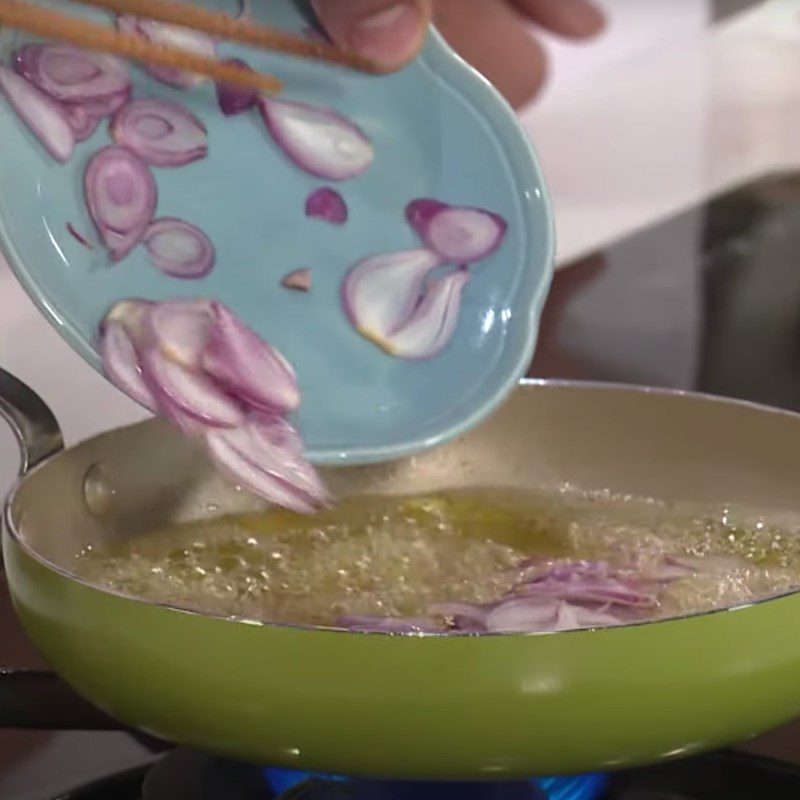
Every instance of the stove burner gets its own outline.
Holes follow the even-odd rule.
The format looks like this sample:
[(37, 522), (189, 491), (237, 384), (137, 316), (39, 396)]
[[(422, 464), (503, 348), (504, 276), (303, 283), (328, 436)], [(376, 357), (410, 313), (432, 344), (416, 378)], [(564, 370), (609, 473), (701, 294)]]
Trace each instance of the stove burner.
[[(186, 750), (178, 749), (158, 759), (153, 767), (146, 766), (108, 777), (98, 782), (61, 793), (50, 800), (356, 800), (354, 781), (313, 778), (297, 783), (298, 773), (268, 772), (273, 779), (280, 774), (292, 784), (274, 787), (284, 789), (280, 795), (270, 791), (264, 780), (264, 771), (258, 768), (226, 761)], [(609, 776), (606, 793), (601, 795), (602, 800), (770, 800), (800, 797), (800, 768), (794, 765), (736, 752), (722, 752), (647, 768), (625, 771)], [(372, 783), (375, 793), (360, 796), (369, 800), (395, 800), (402, 796), (382, 791), (392, 784)], [(537, 797), (530, 784), (515, 784), (522, 794), (506, 794), (499, 797), (529, 800)], [(404, 796), (419, 800), (430, 797), (440, 800), (444, 794), (422, 795), (410, 791)], [(562, 800), (571, 800), (582, 795), (569, 795), (566, 782), (561, 779), (565, 794), (550, 796)], [(462, 800), (481, 796), (463, 793), (455, 796)], [(497, 784), (483, 789), (509, 789), (508, 785)], [(496, 800), (498, 795), (484, 794), (480, 800)], [(552, 789), (552, 784), (541, 781), (541, 789)], [(407, 783), (406, 788), (416, 789), (419, 785)], [(538, 798), (548, 797), (538, 789)]]
[(557, 777), (538, 779), (524, 782), (487, 784), (368, 781), (351, 780), (340, 776), (314, 774), (288, 770), (266, 769), (264, 774), (271, 791), (280, 798), (304, 798), (310, 800), (322, 796), (323, 786), (327, 785), (329, 790), (333, 784), (348, 784), (335, 787), (350, 800), (442, 800), (539, 800), (597, 800), (603, 793), (608, 781), (604, 775), (598, 774), (561, 778)]
[(313, 779), (295, 785), (276, 800), (548, 800), (540, 788), (529, 782), (493, 784), (489, 783), (433, 783), (364, 781), (328, 782)]

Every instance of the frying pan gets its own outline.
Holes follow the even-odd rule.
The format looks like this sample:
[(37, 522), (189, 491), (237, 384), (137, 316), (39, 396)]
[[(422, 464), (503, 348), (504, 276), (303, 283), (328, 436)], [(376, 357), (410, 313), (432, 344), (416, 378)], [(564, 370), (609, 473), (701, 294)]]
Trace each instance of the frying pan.
[[(258, 509), (258, 501), (228, 484), (190, 442), (156, 420), (108, 432), (62, 452), (57, 424), (41, 400), (9, 375), (0, 372), (0, 406), (22, 443), (22, 475), (6, 504), (3, 547), (8, 583), (23, 626), (57, 673), (80, 695), (124, 724), (193, 748), (260, 764), (375, 777), (464, 780), (568, 773), (627, 766), (672, 758), (742, 740), (800, 714), (800, 595), (794, 593), (734, 609), (617, 628), (530, 635), (404, 636), (333, 631), (210, 616), (117, 594), (76, 578), (72, 571), (74, 556), (85, 545), (145, 533), (164, 523)], [(336, 493), (377, 492), (409, 493), (470, 486), (540, 487), (562, 483), (680, 500), (741, 503), (800, 511), (800, 416), (755, 405), (683, 393), (584, 384), (526, 382), (490, 421), (453, 443), (407, 461), (329, 471), (327, 477)], [(25, 698), (25, 680), (14, 684)]]

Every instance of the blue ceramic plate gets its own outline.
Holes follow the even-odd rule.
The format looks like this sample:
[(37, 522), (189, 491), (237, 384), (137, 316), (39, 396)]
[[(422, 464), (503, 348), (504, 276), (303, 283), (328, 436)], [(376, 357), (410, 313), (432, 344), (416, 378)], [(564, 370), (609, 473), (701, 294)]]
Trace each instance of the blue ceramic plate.
[[(105, 125), (88, 141), (78, 145), (72, 161), (63, 167), (49, 158), (7, 105), (0, 100), (0, 243), (13, 270), (35, 302), (65, 338), (95, 369), (100, 365), (92, 343), (99, 322), (115, 300), (133, 296), (157, 299), (187, 296), (218, 297), (285, 354), (297, 369), (304, 400), (296, 420), (315, 463), (368, 462), (393, 459), (442, 443), (482, 420), (503, 400), (526, 369), (533, 352), (541, 308), (552, 275), (553, 223), (543, 179), (531, 148), (513, 113), (488, 83), (460, 60), (434, 32), (419, 60), (399, 74), (379, 78), (232, 45), (221, 45), (222, 54), (243, 56), (257, 69), (278, 74), (286, 83), (285, 97), (334, 107), (359, 124), (375, 143), (376, 161), (365, 174), (337, 186), (350, 206), (350, 221), (342, 228), (304, 217), (305, 197), (322, 183), (293, 166), (268, 136), (257, 114), (227, 119), (218, 111), (213, 86), (207, 84), (187, 92), (169, 89), (134, 68), (134, 96), (170, 97), (186, 105), (208, 126), (210, 157), (180, 169), (155, 169), (159, 191), (158, 216), (178, 216), (203, 228), (217, 248), (217, 268), (203, 281), (181, 281), (157, 272), (141, 247), (118, 265), (110, 265), (100, 250), (88, 251), (68, 234), (66, 224), (95, 237), (82, 197), (82, 175), (90, 154), (110, 142)], [(503, 245), (493, 256), (473, 268), (454, 340), (440, 355), (428, 361), (403, 361), (387, 355), (355, 333), (342, 312), (338, 288), (350, 265), (369, 254), (420, 246), (404, 219), (405, 204), (418, 196), (483, 207), (505, 216), (510, 227)], [(288, 0), (253, 3), (264, 22), (299, 32), (309, 23), (300, 4)], [(301, 266), (313, 269), (313, 290), (307, 294), (287, 291), (279, 285), (282, 275)], [(4, 61), (23, 38), (6, 30), (0, 39)], [(237, 14), (239, 0), (204, 0), (208, 7)], [(103, 15), (70, 6), (70, 11), (103, 19)]]

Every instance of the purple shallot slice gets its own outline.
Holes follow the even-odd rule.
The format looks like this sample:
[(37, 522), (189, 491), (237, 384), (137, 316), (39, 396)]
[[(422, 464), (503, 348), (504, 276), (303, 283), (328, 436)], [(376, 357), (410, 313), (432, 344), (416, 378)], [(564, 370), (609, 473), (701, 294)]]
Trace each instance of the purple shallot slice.
[(116, 146), (109, 146), (95, 153), (89, 161), (84, 178), (84, 188), (87, 207), (101, 240), (108, 249), (113, 261), (119, 261), (129, 254), (142, 238), (151, 222), (157, 204), (157, 190), (154, 178), (146, 164), (127, 148)]
[(50, 155), (58, 162), (65, 163), (69, 161), (74, 151), (75, 141), (73, 130), (66, 113), (61, 105), (55, 102), (26, 79), (0, 65), (0, 90), (19, 117), (42, 144)]

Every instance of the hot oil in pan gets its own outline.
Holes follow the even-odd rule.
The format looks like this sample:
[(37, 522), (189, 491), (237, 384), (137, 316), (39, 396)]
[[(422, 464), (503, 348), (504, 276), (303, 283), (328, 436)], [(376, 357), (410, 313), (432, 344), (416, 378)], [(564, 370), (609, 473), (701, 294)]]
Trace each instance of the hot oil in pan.
[(334, 626), (342, 616), (412, 617), (424, 615), (431, 604), (458, 601), (488, 605), (512, 591), (532, 559), (536, 565), (582, 559), (601, 560), (646, 576), (667, 557), (687, 558), (699, 567), (696, 572), (658, 587), (658, 606), (626, 612), (631, 621), (733, 606), (800, 586), (800, 515), (757, 512), (750, 509), (667, 504), (648, 499), (579, 492), (567, 488), (552, 492), (469, 490), (414, 497), (354, 497), (340, 502), (335, 509), (309, 518), (278, 511), (227, 517), (167, 528), (111, 546), (83, 551), (77, 556), (76, 571), (84, 578), (126, 594), (190, 609), (260, 620)]

